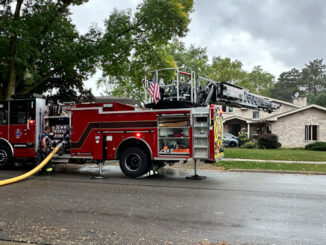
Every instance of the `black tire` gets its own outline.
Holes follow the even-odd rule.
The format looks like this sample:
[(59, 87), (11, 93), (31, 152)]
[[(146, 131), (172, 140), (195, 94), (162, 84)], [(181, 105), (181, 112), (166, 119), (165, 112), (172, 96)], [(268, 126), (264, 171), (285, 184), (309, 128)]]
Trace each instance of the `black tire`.
[(9, 168), (12, 164), (12, 154), (11, 150), (8, 146), (4, 145), (0, 145), (0, 169), (5, 169)]
[(234, 142), (230, 142), (229, 146), (232, 147), (236, 147), (238, 145)]
[(150, 165), (150, 161), (146, 153), (143, 149), (136, 147), (129, 147), (123, 151), (119, 160), (120, 164), (120, 167), (122, 171), (126, 176), (134, 178), (139, 177), (143, 175), (149, 171)]

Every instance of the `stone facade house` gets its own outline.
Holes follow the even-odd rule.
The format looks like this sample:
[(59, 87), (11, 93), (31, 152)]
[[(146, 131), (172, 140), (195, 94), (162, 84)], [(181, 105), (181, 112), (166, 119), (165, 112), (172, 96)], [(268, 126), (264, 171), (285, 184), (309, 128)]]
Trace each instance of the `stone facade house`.
[(261, 134), (265, 134), (272, 133), (277, 135), (282, 146), (283, 147), (303, 147), (307, 144), (317, 141), (326, 141), (326, 108), (316, 105), (307, 105), (307, 101), (306, 97), (299, 97), (294, 100), (292, 104), (284, 101), (268, 98), (270, 100), (281, 105), (279, 109), (271, 113), (243, 108), (224, 107), (224, 132), (229, 132), (237, 136), (241, 129), (248, 131), (247, 132), (250, 139), (256, 138)]

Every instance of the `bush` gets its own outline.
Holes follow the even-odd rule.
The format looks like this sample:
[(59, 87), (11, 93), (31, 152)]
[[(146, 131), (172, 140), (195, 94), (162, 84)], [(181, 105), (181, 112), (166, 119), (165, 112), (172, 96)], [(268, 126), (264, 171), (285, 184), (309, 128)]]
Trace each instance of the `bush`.
[(309, 150), (322, 151), (326, 151), (326, 142), (314, 142), (316, 143), (312, 143), (305, 146), (305, 150)]
[(273, 134), (264, 134), (259, 136), (258, 139), (259, 148), (266, 149), (276, 149), (281, 147), (281, 145), (278, 141), (278, 139), (277, 135)]
[(242, 148), (253, 149), (257, 149), (259, 148), (258, 141), (256, 140), (253, 140), (249, 141), (245, 143), (241, 146)]

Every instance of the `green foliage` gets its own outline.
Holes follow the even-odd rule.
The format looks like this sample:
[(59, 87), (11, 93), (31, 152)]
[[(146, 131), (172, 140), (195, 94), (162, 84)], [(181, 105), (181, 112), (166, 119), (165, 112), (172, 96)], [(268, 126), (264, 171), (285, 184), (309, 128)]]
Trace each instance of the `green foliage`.
[(308, 103), (311, 104), (316, 104), (321, 106), (326, 107), (326, 91), (322, 91), (324, 92), (320, 92), (316, 94), (312, 94), (308, 96)]
[(225, 168), (226, 169), (251, 169), (268, 170), (289, 171), (297, 171), (322, 172), (326, 172), (326, 164), (313, 164), (291, 163), (284, 163), (266, 162), (262, 162), (242, 161), (221, 161), (213, 165), (217, 166), (221, 166)]
[(214, 57), (208, 71), (208, 77), (216, 81), (223, 82), (230, 82), (234, 84), (238, 83), (244, 79), (246, 75), (246, 73), (242, 68), (242, 64), (241, 62), (237, 60), (233, 61), (229, 58)]
[(33, 92), (58, 91), (65, 99), (70, 92), (74, 99), (85, 97), (89, 98), (90, 92), (83, 87), (83, 81), (93, 74), (98, 66), (102, 66), (104, 76), (110, 76), (115, 82), (117, 79), (122, 89), (117, 89), (116, 94), (139, 94), (144, 71), (155, 67), (176, 66), (173, 58), (163, 47), (173, 38), (185, 36), (190, 20), (189, 16), (193, 6), (193, 0), (145, 0), (138, 6), (136, 11), (113, 11), (105, 23), (106, 29), (103, 34), (93, 26), (84, 36), (78, 33), (70, 18), (69, 6), (83, 4), (88, 0), (68, 0), (62, 1), (40, 0), (27, 1), (17, 0), (16, 8), (13, 0), (1, 1), (0, 30), (0, 98), (9, 98), (12, 93), (23, 94)]
[(256, 140), (251, 140), (247, 142), (242, 145), (241, 148), (252, 149), (258, 149), (259, 147), (258, 141)]
[(305, 146), (305, 150), (321, 151), (326, 151), (326, 142), (314, 142), (316, 143), (312, 143)]
[(310, 61), (308, 65), (307, 63), (303, 69), (302, 68), (301, 75), (301, 82), (300, 80), (301, 90), (302, 90), (307, 94), (315, 94), (319, 92), (324, 91), (326, 90), (326, 65), (324, 64), (322, 59), (315, 59), (317, 60)]
[[(0, 24), (3, 28), (0, 31), (0, 85), (1, 91), (0, 98), (9, 98), (12, 93), (23, 94), (34, 92), (42, 93), (50, 89), (56, 88), (59, 92), (69, 93), (70, 90), (72, 96), (70, 100), (74, 99), (74, 94), (83, 94), (87, 95), (90, 91), (84, 89), (82, 82), (95, 72), (96, 65), (98, 62), (100, 32), (93, 27), (84, 35), (80, 35), (71, 21), (70, 17), (69, 6), (74, 5), (79, 5), (88, 1), (82, 0), (53, 1), (47, 0), (35, 0), (24, 3), (20, 12), (13, 19), (12, 14), (11, 6), (8, 1), (1, 2), (2, 7), (5, 9), (0, 17)], [(9, 87), (13, 86), (14, 90)]]
[(326, 156), (325, 152), (311, 151), (300, 149), (257, 149), (233, 148), (225, 148), (225, 158), (233, 158), (252, 159), (275, 160), (301, 161), (326, 161)]
[(158, 67), (177, 67), (174, 58), (168, 51), (166, 46), (170, 40), (179, 37), (183, 37), (188, 30), (187, 27), (190, 21), (189, 15), (192, 10), (193, 0), (173, 0), (169, 1), (157, 0), (147, 0), (140, 4), (135, 12), (115, 10), (106, 22), (106, 30), (101, 45), (101, 65), (103, 69), (103, 78), (98, 82), (101, 83), (105, 82), (105, 77), (110, 76), (111, 80), (117, 81), (119, 86), (112, 91), (113, 95), (124, 96), (129, 96), (133, 93), (141, 97), (142, 87), (141, 81), (144, 77), (144, 71), (154, 70)]
[(253, 69), (250, 73), (246, 74), (245, 78), (236, 84), (239, 86), (247, 89), (251, 92), (257, 94), (265, 96), (270, 96), (270, 91), (273, 87), (274, 85), (273, 81), (275, 77), (271, 74), (267, 72), (263, 71), (263, 69), (259, 66), (257, 66), (253, 68)]
[(241, 130), (238, 134), (238, 135), (240, 146), (247, 142), (248, 140), (248, 135), (246, 131), (245, 130)]
[(277, 135), (273, 134), (263, 134), (258, 137), (258, 142), (259, 148), (266, 149), (276, 149), (281, 147), (281, 145), (278, 141), (278, 139)]
[(322, 100), (326, 97), (320, 97), (315, 101), (315, 96), (318, 96), (318, 94), (321, 94), (326, 91), (326, 65), (324, 64), (322, 59), (318, 59), (311, 61), (300, 71), (294, 67), (291, 71), (284, 72), (279, 76), (278, 81), (275, 85), (271, 90), (271, 97), (285, 101), (292, 102), (296, 92), (300, 92), (300, 94), (308, 95), (308, 102), (317, 104), (321, 105), (325, 104)]
[(267, 72), (263, 71), (260, 66), (254, 67), (252, 71), (248, 73), (242, 69), (242, 63), (237, 60), (233, 61), (229, 58), (226, 58), (214, 57), (211, 65), (209, 66), (207, 76), (212, 79), (216, 81), (223, 82), (230, 82), (234, 84), (247, 89), (252, 93), (253, 93), (265, 96), (269, 96), (269, 90), (274, 86), (273, 79), (274, 79), (273, 75)]
[(294, 97), (294, 94), (299, 91), (299, 82), (301, 75), (300, 71), (294, 68), (292, 70), (285, 72), (281, 73), (278, 79), (278, 81), (275, 85), (274, 88), (271, 89), (270, 93), (271, 97), (285, 101), (292, 102)]
[(192, 45), (188, 48), (186, 47), (184, 43), (180, 42), (181, 41), (174, 40), (174, 42), (168, 44), (167, 47), (167, 51), (170, 56), (174, 59), (177, 66), (180, 70), (188, 72), (194, 71), (197, 74), (204, 76), (207, 74), (208, 66), (209, 68), (208, 61), (208, 57), (206, 48), (196, 47)]

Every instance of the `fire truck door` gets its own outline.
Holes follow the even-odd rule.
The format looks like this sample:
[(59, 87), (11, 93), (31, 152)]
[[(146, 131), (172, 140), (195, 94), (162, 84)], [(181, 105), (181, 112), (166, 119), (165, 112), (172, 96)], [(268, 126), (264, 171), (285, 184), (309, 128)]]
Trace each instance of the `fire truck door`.
[(35, 117), (34, 100), (18, 100), (16, 101), (10, 101), (10, 117), (9, 136), (9, 140), (12, 144), (14, 148), (14, 155), (17, 157), (21, 156), (22, 157), (34, 157), (35, 153), (35, 140), (36, 142), (35, 135)]
[(9, 133), (8, 126), (8, 102), (6, 101), (2, 102), (0, 102), (0, 138), (8, 139), (8, 131)]

